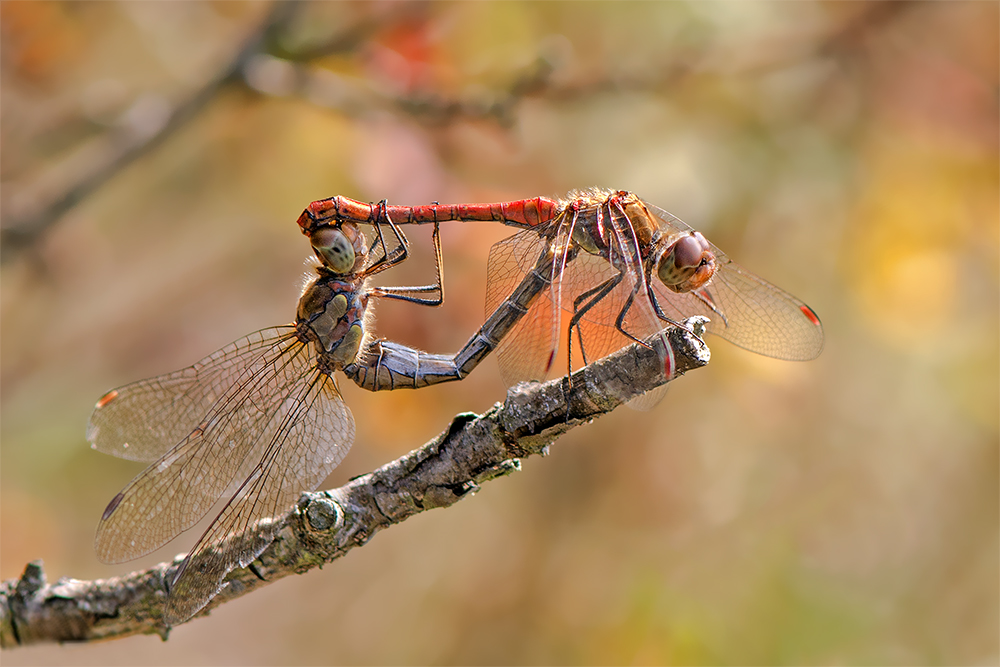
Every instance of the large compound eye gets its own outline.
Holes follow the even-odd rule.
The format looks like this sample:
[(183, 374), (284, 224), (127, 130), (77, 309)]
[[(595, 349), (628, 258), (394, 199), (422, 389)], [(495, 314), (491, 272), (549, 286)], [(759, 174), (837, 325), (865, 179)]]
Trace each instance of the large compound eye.
[(311, 236), (311, 243), (318, 256), (326, 267), (338, 274), (345, 274), (350, 272), (354, 267), (356, 255), (353, 243), (341, 230), (331, 227), (324, 227), (314, 232)]
[(673, 242), (660, 257), (657, 266), (657, 276), (667, 287), (676, 292), (687, 292), (702, 287), (711, 279), (716, 269), (715, 257), (706, 239), (698, 232), (691, 232)]

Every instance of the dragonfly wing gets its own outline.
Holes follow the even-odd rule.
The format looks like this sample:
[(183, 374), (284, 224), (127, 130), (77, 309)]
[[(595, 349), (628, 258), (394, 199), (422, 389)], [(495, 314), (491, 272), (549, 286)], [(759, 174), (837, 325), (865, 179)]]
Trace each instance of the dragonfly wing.
[[(817, 357), (823, 349), (824, 335), (821, 322), (813, 310), (801, 300), (748, 271), (729, 259), (723, 251), (710, 243), (718, 265), (716, 274), (708, 285), (697, 294), (675, 294), (654, 280), (660, 304), (669, 316), (678, 321), (692, 315), (702, 315), (711, 318), (706, 330), (750, 351), (783, 360), (809, 360)], [(681, 220), (654, 205), (644, 202), (647, 208), (659, 218), (664, 228), (670, 232), (688, 232), (692, 229)]]
[[(580, 333), (574, 332), (573, 347), (579, 347), (579, 335), (583, 337), (583, 345), (587, 361), (594, 361), (620, 348), (630, 341), (615, 329), (615, 321), (624, 304), (628, 289), (628, 276), (603, 298), (593, 303), (580, 320)], [(586, 293), (606, 282), (618, 273), (605, 258), (581, 252), (574, 260), (568, 263), (562, 275), (563, 300), (562, 305), (562, 316), (567, 323), (573, 316), (577, 308), (590, 301)]]
[(189, 367), (174, 372), (129, 384), (109, 392), (98, 403), (90, 419), (86, 434), (94, 449), (122, 458), (139, 461), (154, 461), (189, 436), (217, 402), (234, 385), (245, 381), (261, 368), (261, 364), (295, 339), (295, 327), (287, 326), (262, 330), (224, 347)]
[(821, 322), (812, 309), (799, 299), (762, 279), (728, 259), (720, 251), (719, 267), (711, 282), (697, 293), (675, 294), (660, 284), (657, 289), (658, 300), (668, 316), (680, 320), (692, 315), (704, 315), (710, 319), (706, 329), (740, 347), (759, 354), (785, 360), (809, 360), (818, 356), (823, 348), (824, 336)]
[(670, 385), (669, 384), (663, 384), (633, 398), (626, 403), (629, 408), (634, 410), (643, 412), (652, 410), (666, 397)]
[[(222, 392), (199, 423), (188, 435), (130, 482), (110, 503), (98, 526), (94, 545), (99, 557), (103, 562), (124, 562), (150, 553), (198, 522), (227, 491), (250, 476), (264, 452), (276, 439), (287, 436), (288, 431), (283, 422), (284, 415), (296, 405), (303, 383), (311, 380), (317, 373), (314, 347), (299, 342), (294, 336), (271, 339), (267, 352), (254, 357)], [(259, 333), (229, 347), (234, 349), (257, 344)], [(334, 445), (346, 451), (349, 441), (338, 440)]]
[[(544, 379), (558, 348), (558, 313), (554, 312), (551, 291), (545, 288), (530, 304), (527, 311), (500, 341), (496, 349), (501, 376), (507, 387), (523, 381), (535, 381)], [(491, 249), (488, 261), (486, 312), (488, 317), (510, 295), (527, 275), (536, 268), (536, 264), (546, 249), (547, 240), (531, 230), (525, 230), (495, 244)]]
[(248, 476), (192, 550), (173, 583), (167, 604), (166, 619), (169, 624), (176, 624), (192, 616), (223, 588), (225, 576), (235, 568), (247, 566), (272, 542), (288, 513), (304, 491), (314, 490), (343, 459), (354, 439), (355, 427), (352, 415), (340, 395), (333, 378), (324, 372), (315, 370), (296, 378), (282, 395), (278, 407), (268, 422), (266, 446), (260, 451)]

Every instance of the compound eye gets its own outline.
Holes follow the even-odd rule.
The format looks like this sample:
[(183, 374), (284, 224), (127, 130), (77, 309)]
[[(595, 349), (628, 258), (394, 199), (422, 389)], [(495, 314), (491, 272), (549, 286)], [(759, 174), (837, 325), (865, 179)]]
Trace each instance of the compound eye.
[(657, 266), (657, 275), (666, 286), (676, 292), (686, 292), (701, 287), (711, 279), (715, 271), (715, 257), (709, 244), (699, 232), (693, 232), (676, 240), (662, 255)]
[(673, 249), (673, 259), (675, 268), (679, 271), (685, 272), (697, 268), (702, 259), (703, 247), (694, 236), (685, 236), (678, 240)]
[(353, 242), (340, 230), (332, 227), (324, 227), (314, 232), (311, 236), (311, 243), (318, 256), (326, 267), (338, 274), (347, 274), (353, 269), (356, 259), (356, 255)]

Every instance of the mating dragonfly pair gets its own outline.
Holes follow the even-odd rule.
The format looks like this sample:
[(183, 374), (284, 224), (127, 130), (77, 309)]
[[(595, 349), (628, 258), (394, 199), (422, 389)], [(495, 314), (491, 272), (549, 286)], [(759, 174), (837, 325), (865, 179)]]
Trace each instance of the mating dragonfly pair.
[[(230, 570), (250, 564), (273, 540), (282, 522), (269, 519), (286, 515), (303, 491), (314, 490), (345, 456), (355, 437), (354, 421), (337, 388), (334, 372), (340, 371), (366, 390), (416, 388), (463, 378), (494, 349), (506, 384), (542, 379), (554, 363), (566, 313), (569, 349), (576, 339), (585, 362), (607, 355), (630, 342), (665, 335), (666, 328), (696, 314), (709, 317), (708, 331), (756, 353), (788, 360), (808, 360), (821, 353), (823, 331), (817, 315), (800, 300), (746, 271), (679, 219), (627, 192), (594, 189), (556, 200), (541, 197), (503, 203), (469, 205), (387, 206), (338, 197), (312, 202), (297, 220), (318, 258), (316, 273), (302, 291), (294, 324), (258, 331), (181, 370), (111, 390), (98, 401), (86, 434), (94, 449), (127, 459), (152, 462), (109, 503), (98, 526), (95, 546), (101, 561), (125, 562), (154, 551), (200, 521), (221, 500), (225, 504), (171, 581), (165, 614), (167, 625), (182, 622), (204, 607), (220, 589)], [(431, 354), (374, 337), (367, 325), (371, 298), (399, 299), (425, 305), (439, 305), (443, 299), (440, 223), (448, 221), (494, 221), (523, 230), (492, 247), (488, 263), (487, 320), (455, 356)], [(372, 287), (368, 279), (408, 258), (408, 243), (400, 225), (432, 224), (437, 280), (433, 286)], [(663, 374), (673, 375), (671, 346), (664, 344)], [(361, 226), (372, 227), (369, 241)]]

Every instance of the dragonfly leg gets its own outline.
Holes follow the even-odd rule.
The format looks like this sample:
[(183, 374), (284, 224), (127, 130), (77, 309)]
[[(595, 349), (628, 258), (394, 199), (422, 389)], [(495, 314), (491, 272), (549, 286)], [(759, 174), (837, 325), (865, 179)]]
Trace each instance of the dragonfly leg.
[[(580, 294), (574, 301), (574, 313), (569, 325), (568, 354), (571, 360), (572, 333), (575, 327), (583, 356), (585, 366), (588, 362), (582, 335), (582, 329), (579, 324), (580, 319), (595, 305), (609, 294), (624, 279), (624, 274), (620, 272), (597, 286)], [(584, 306), (579, 305), (585, 301)]]
[(722, 320), (724, 325), (728, 327), (728, 321), (724, 313), (719, 310), (707, 289), (700, 289), (692, 292), (692, 294), (704, 304)]
[[(440, 223), (434, 222), (432, 237), (435, 256), (436, 281), (435, 285), (402, 287), (373, 287), (368, 290), (371, 296), (401, 300), (422, 305), (437, 306), (441, 305), (444, 299), (443, 278), (443, 263), (440, 239)], [(435, 293), (437, 297), (425, 298), (413, 296), (422, 293)], [(402, 235), (401, 230), (390, 221), (391, 227)], [(374, 225), (381, 239), (380, 224)], [(405, 237), (403, 237), (403, 244), (405, 248)], [(404, 257), (400, 259), (395, 263), (403, 261)]]
[[(647, 280), (647, 293), (655, 313), (660, 320), (676, 327), (681, 327), (688, 328), (683, 324), (678, 322), (664, 313), (659, 303), (659, 300)], [(728, 322), (724, 314), (718, 310), (708, 293), (702, 294), (703, 289), (690, 292), (703, 303), (713, 312), (717, 314), (725, 325), (728, 326)]]
[(629, 332), (625, 330), (623, 324), (628, 311), (633, 304), (638, 291), (638, 283), (631, 293), (616, 319), (615, 325), (617, 330), (635, 342), (645, 347), (650, 348), (650, 346)]
[[(376, 240), (373, 244), (373, 248), (377, 245), (381, 245), (383, 253), (381, 258), (371, 264), (366, 270), (368, 275), (374, 275), (404, 261), (408, 258), (408, 250), (409, 242), (402, 231), (389, 217), (386, 212), (387, 201), (383, 199), (377, 206), (378, 214), (373, 224), (376, 234)], [(388, 224), (393, 232), (397, 243), (391, 254), (386, 246), (381, 227), (383, 222)]]
[[(587, 311), (608, 295), (624, 278), (624, 273), (620, 272), (615, 276), (609, 279), (597, 287), (580, 295), (574, 303), (575, 312), (570, 324), (570, 337), (569, 344), (571, 344), (573, 327), (575, 327), (584, 357), (584, 364), (588, 363), (583, 345), (582, 330), (579, 323)], [(647, 348), (651, 347), (624, 328), (624, 320), (633, 304), (636, 296), (641, 286), (641, 280), (633, 286), (631, 293), (616, 318), (615, 328), (623, 335), (634, 342)], [(589, 301), (582, 306), (578, 307), (579, 303), (584, 299), (589, 297)]]

